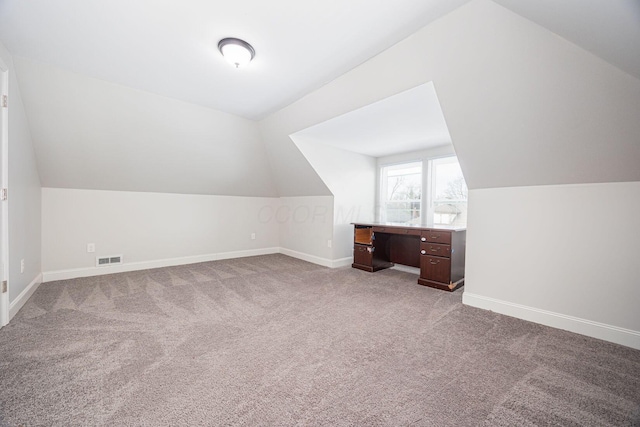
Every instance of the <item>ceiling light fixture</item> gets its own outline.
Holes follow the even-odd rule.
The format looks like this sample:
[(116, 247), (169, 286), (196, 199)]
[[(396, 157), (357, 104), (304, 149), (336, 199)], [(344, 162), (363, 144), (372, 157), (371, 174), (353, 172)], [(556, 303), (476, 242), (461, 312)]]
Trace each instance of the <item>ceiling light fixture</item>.
[(224, 38), (218, 42), (218, 48), (222, 55), (232, 64), (237, 68), (247, 65), (255, 56), (255, 50), (251, 45), (243, 40), (235, 38)]

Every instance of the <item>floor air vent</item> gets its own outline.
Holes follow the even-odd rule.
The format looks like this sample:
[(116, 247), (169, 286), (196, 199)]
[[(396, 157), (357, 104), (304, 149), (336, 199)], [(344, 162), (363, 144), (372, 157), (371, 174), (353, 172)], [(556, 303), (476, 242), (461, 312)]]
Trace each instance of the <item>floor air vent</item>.
[(97, 257), (96, 260), (96, 266), (105, 266), (115, 264), (122, 264), (122, 255), (115, 255), (113, 256), (101, 257)]

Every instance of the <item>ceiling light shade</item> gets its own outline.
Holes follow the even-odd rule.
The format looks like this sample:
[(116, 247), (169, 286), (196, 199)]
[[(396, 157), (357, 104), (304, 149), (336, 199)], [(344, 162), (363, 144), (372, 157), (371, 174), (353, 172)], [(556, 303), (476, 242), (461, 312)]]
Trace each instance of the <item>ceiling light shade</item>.
[(224, 38), (218, 42), (218, 48), (224, 57), (237, 68), (247, 65), (255, 56), (255, 51), (250, 44), (240, 39), (234, 38)]

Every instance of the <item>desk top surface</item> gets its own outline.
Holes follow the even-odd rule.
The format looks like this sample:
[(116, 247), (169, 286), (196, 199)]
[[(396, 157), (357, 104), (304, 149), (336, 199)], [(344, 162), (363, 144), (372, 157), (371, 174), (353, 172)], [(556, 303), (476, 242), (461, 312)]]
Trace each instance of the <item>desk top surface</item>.
[(424, 224), (409, 224), (405, 223), (383, 222), (354, 222), (353, 225), (371, 226), (386, 227), (409, 228), (414, 229), (425, 229), (449, 231), (462, 231), (466, 230), (466, 227), (444, 225)]

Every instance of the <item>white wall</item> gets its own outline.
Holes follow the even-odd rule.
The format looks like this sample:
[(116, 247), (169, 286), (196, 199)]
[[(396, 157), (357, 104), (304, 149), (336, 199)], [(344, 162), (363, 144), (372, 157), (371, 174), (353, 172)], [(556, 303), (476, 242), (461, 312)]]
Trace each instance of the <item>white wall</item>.
[[(123, 255), (124, 263), (121, 270), (138, 269), (240, 256), (279, 252), (279, 230), (277, 221), (266, 213), (279, 209), (279, 199), (272, 198), (195, 195), (42, 188), (42, 256), (45, 281), (67, 277), (97, 274), (119, 270), (108, 267), (95, 268), (95, 256)], [(96, 253), (87, 253), (87, 243), (95, 243)], [(256, 239), (251, 241), (251, 233), (256, 233)]]
[(462, 300), (468, 304), (616, 342), (640, 349), (640, 288), (638, 284), (640, 270), (640, 182), (570, 185), (471, 190), (469, 194), (469, 214), (465, 292)]
[[(9, 289), (10, 315), (13, 316), (41, 281), (41, 229), (40, 225), (41, 215), (40, 182), (32, 141), (11, 55), (0, 42), (0, 56), (9, 69), (9, 105), (8, 118), (9, 154), (8, 180), (9, 198), (8, 202), (9, 272)], [(24, 259), (25, 269), (21, 274), (20, 264)]]
[[(334, 200), (333, 196), (303, 196), (299, 197), (280, 197), (280, 206), (268, 218), (274, 217), (279, 226), (279, 231), (281, 251), (286, 254), (322, 265), (333, 267), (332, 249), (328, 247), (327, 242), (333, 235), (333, 222)], [(263, 215), (268, 215), (265, 209)]]
[(334, 196), (332, 251), (332, 259), (336, 261), (343, 259), (343, 263), (349, 264), (353, 253), (353, 222), (372, 222), (375, 217), (376, 161), (374, 157), (364, 155), (336, 148), (313, 140), (306, 136), (291, 135), (297, 146), (302, 152)]

